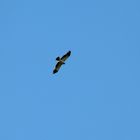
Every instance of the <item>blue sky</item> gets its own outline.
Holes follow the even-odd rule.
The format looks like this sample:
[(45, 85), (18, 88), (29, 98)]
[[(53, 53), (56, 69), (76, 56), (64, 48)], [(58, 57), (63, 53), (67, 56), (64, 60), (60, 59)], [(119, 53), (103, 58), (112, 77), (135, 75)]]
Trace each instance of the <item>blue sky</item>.
[[(0, 86), (0, 139), (3, 140), (140, 140), (140, 77), (140, 1), (136, 0), (119, 0), (115, 1), (107, 0), (93, 0), (74, 0), (68, 1), (60, 0), (58, 1), (54, 0), (50, 1), (42, 0), (26, 0), (22, 1), (12, 0), (0, 0), (0, 7)], [(55, 57), (64, 55), (68, 50), (72, 50), (72, 55), (66, 63), (57, 74), (53, 75), (52, 71), (55, 65)]]

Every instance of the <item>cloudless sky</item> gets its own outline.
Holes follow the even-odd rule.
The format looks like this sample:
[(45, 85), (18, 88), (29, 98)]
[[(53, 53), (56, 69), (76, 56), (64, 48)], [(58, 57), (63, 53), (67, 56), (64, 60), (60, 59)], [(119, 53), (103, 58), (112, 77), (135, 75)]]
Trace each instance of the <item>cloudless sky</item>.
[[(0, 3), (0, 140), (140, 140), (140, 0), (93, 0), (35, 0), (1, 0)], [(53, 75), (52, 71), (56, 63), (55, 58), (66, 53), (70, 49), (72, 52), (71, 56), (57, 74)]]

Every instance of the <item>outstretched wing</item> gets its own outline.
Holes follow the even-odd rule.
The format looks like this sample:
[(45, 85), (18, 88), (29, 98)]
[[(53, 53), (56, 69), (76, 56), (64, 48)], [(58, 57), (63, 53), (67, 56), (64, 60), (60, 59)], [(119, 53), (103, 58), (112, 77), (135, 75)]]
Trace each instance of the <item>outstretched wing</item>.
[(68, 51), (64, 56), (63, 55), (61, 59), (63, 62), (71, 55), (71, 51)]
[(58, 62), (55, 67), (53, 71), (53, 74), (57, 73), (62, 65), (62, 63), (60, 62)]

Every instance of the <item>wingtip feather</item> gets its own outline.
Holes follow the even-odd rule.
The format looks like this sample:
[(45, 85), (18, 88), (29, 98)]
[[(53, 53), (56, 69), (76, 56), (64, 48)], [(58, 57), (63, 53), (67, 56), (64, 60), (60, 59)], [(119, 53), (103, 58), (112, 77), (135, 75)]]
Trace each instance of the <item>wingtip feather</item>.
[(68, 51), (67, 55), (68, 53), (69, 57), (71, 55), (71, 51)]
[(55, 68), (55, 70), (53, 70), (53, 74), (57, 73), (58, 72)]

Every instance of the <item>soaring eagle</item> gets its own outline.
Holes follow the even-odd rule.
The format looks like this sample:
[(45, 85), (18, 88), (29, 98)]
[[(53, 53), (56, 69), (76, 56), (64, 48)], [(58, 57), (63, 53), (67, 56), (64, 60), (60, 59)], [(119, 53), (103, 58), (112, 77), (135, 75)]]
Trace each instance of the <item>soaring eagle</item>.
[(57, 57), (56, 60), (58, 61), (53, 71), (53, 74), (57, 73), (62, 65), (65, 64), (65, 60), (71, 55), (71, 51), (68, 51), (65, 55), (60, 58), (61, 57)]

